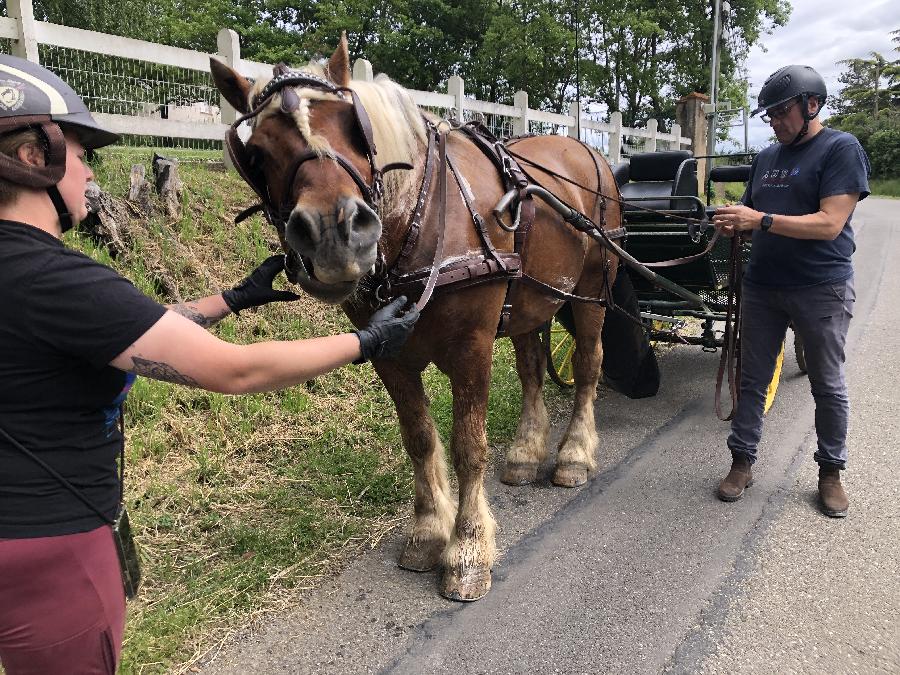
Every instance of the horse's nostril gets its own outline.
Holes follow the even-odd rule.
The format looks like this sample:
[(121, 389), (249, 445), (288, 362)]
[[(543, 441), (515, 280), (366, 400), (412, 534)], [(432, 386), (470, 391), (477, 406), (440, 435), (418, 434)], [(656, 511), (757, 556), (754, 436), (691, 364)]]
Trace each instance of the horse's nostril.
[(367, 240), (373, 238), (377, 241), (381, 233), (381, 222), (377, 215), (367, 204), (359, 201), (347, 204), (347, 213), (352, 215), (348, 215), (347, 218), (350, 224), (350, 230), (357, 238), (361, 238)]
[(307, 253), (314, 249), (319, 243), (321, 236), (318, 220), (314, 215), (303, 209), (295, 208), (290, 215), (285, 232), (285, 238), (291, 247), (301, 253)]

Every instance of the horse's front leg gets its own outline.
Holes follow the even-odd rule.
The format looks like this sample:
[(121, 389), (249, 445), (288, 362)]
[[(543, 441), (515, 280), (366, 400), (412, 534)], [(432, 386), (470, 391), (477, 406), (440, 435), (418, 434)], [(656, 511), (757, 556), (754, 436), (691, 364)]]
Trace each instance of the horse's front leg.
[(491, 569), (496, 555), (495, 524), (484, 493), (484, 477), (487, 461), (486, 413), (491, 371), (492, 335), (478, 341), (464, 351), (466, 358), (455, 360), (448, 372), (453, 394), (453, 433), (451, 449), (459, 486), (459, 507), (451, 539), (443, 557), (444, 569), (441, 592), (446, 598), (462, 601), (473, 601), (481, 598), (489, 591), (491, 584)]
[(577, 336), (576, 347), (573, 357), (573, 368), (575, 383), (575, 394), (572, 416), (568, 427), (560, 442), (556, 468), (552, 479), (554, 484), (565, 487), (574, 487), (584, 484), (597, 468), (596, 453), (599, 440), (596, 429), (594, 404), (602, 360), (601, 331), (605, 313), (604, 309), (595, 305), (576, 303), (573, 307)]
[(506, 461), (501, 478), (502, 482), (513, 485), (522, 485), (536, 481), (539, 466), (548, 455), (547, 442), (550, 430), (549, 418), (544, 401), (542, 388), (546, 369), (546, 354), (540, 339), (539, 331), (535, 330), (529, 333), (511, 337), (515, 349), (517, 370), (522, 386), (522, 409), (516, 435), (506, 454)]
[(414, 518), (404, 549), (398, 562), (400, 567), (415, 571), (427, 571), (437, 566), (450, 538), (456, 511), (449, 488), (444, 450), (429, 412), (427, 399), (419, 370), (405, 367), (394, 361), (379, 361), (374, 365), (396, 407), (404, 444), (413, 464), (415, 484)]

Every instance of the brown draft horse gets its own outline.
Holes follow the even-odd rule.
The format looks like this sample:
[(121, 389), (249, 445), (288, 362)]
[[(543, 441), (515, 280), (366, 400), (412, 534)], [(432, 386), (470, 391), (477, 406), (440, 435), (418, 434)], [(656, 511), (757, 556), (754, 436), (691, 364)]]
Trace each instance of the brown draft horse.
[[(311, 86), (279, 90), (255, 119), (246, 147), (247, 157), (264, 182), (268, 198), (284, 216), (278, 232), (287, 257), (287, 277), (317, 299), (340, 304), (357, 327), (372, 313), (372, 296), (360, 282), (382, 253), (388, 267), (398, 258), (424, 176), (428, 122), (405, 90), (381, 74), (374, 82), (351, 81), (347, 43), (344, 38), (324, 67), (312, 64), (304, 70), (347, 90), (336, 95)], [(422, 572), (443, 564), (442, 595), (455, 600), (477, 600), (489, 591), (495, 554), (495, 524), (483, 490), (488, 448), (485, 427), (493, 345), (507, 288), (505, 279), (459, 289), (444, 287), (431, 298), (400, 358), (372, 363), (396, 406), (403, 440), (415, 471), (414, 517), (399, 566)], [(549, 419), (541, 394), (546, 365), (538, 331), (563, 302), (525, 284), (516, 284), (511, 293), (512, 310), (509, 328), (523, 390), (522, 412), (515, 439), (508, 450), (501, 480), (513, 485), (536, 481), (539, 467), (548, 454)], [(523, 257), (525, 273), (566, 292), (598, 298), (613, 279), (618, 261), (595, 241), (568, 225), (543, 203), (539, 203)], [(536, 135), (516, 141), (515, 152), (590, 190), (585, 190), (528, 164), (529, 175), (568, 204), (610, 230), (622, 224), (619, 204), (610, 199), (606, 206), (593, 191), (618, 195), (612, 172), (602, 156), (572, 138)], [(559, 445), (553, 483), (570, 487), (584, 484), (596, 470), (597, 435), (593, 408), (601, 361), (600, 337), (605, 308), (596, 304), (575, 303), (574, 314), (578, 340), (574, 357), (575, 391), (573, 415)], [(497, 171), (483, 153), (461, 133), (449, 133), (445, 149), (474, 193), (477, 212), (488, 214), (505, 192)], [(459, 486), (458, 503), (450, 493), (444, 451), (431, 416), (420, 373), (432, 362), (449, 377), (453, 396), (451, 452)], [(453, 174), (448, 177), (443, 263), (481, 253), (482, 246)], [(404, 161), (414, 168), (385, 174), (383, 199), (374, 204), (344, 161), (371, 186), (373, 172), (352, 104), (346, 98), (352, 89), (370, 117), (379, 165)], [(253, 83), (214, 59), (211, 68), (218, 89), (239, 112), (250, 113), (265, 81)], [(419, 239), (410, 260), (413, 269), (430, 267), (437, 248), (439, 220), (435, 178), (426, 202)], [(498, 251), (513, 251), (513, 235), (489, 221), (489, 237)], [(446, 168), (434, 165), (435, 176)]]

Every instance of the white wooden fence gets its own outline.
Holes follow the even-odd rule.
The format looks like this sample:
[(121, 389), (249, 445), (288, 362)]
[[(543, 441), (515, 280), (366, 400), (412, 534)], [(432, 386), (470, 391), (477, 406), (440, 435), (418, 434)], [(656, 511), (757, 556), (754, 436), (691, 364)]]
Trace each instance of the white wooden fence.
[[(650, 118), (646, 128), (623, 127), (621, 113), (612, 112), (608, 121), (598, 121), (585, 116), (577, 103), (571, 105), (567, 115), (529, 108), (528, 92), (517, 91), (511, 105), (477, 100), (466, 97), (464, 79), (455, 75), (449, 78), (446, 93), (409, 90), (418, 105), (442, 111), (464, 121), (478, 115), (493, 118), (495, 129), (510, 130), (512, 134), (524, 134), (536, 128), (580, 137), (606, 154), (610, 162), (617, 163), (630, 148), (649, 151), (690, 147), (691, 139), (681, 136), (679, 125), (674, 124), (670, 133), (659, 132), (657, 120)], [(40, 61), (39, 44), (174, 67), (208, 75), (210, 54), (34, 20), (32, 0), (7, 0), (8, 17), (0, 17), (0, 39), (8, 38), (11, 52), (35, 62)], [(222, 98), (220, 119), (206, 122), (165, 119), (146, 114), (115, 114), (93, 111), (98, 122), (114, 132), (130, 135), (222, 141), (229, 123), (235, 120), (235, 112)], [(238, 35), (230, 29), (223, 29), (218, 33), (217, 57), (245, 76), (255, 78), (271, 75), (272, 65), (241, 59)], [(373, 76), (371, 63), (360, 58), (353, 65), (353, 78), (371, 80)], [(166, 106), (171, 101), (159, 100), (155, 105)]]

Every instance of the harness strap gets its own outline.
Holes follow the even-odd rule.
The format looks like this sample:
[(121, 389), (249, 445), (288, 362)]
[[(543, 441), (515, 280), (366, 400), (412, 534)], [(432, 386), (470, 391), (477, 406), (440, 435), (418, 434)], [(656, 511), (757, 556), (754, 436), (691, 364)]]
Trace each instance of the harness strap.
[(505, 269), (505, 265), (498, 255), (497, 251), (493, 245), (486, 227), (484, 220), (474, 207), (474, 196), (468, 183), (464, 176), (458, 170), (454, 161), (448, 157), (447, 161), (449, 168), (453, 174), (458, 186), (465, 205), (469, 212), (475, 226), (483, 247), (492, 258), (497, 261), (501, 268)]
[[(451, 286), (462, 288), (488, 282), (497, 279), (504, 279), (511, 275), (519, 276), (521, 272), (520, 259), (515, 253), (499, 253), (505, 266), (501, 268), (497, 261), (483, 255), (476, 258), (470, 258), (449, 263), (441, 267), (434, 286), (436, 292), (444, 287)], [(393, 285), (398, 294), (405, 294), (404, 288), (414, 288), (430, 275), (431, 269), (422, 269), (413, 272), (401, 275)]]
[(422, 293), (416, 304), (418, 309), (422, 310), (430, 299), (436, 283), (442, 258), (446, 227), (447, 183), (447, 166), (446, 135), (438, 130), (439, 180), (439, 230), (434, 259), (429, 276)]
[[(743, 262), (741, 252), (741, 237), (735, 234), (731, 243), (731, 258), (729, 272), (729, 288), (725, 330), (723, 337), (723, 344), (716, 378), (715, 399), (715, 409), (717, 417), (724, 422), (733, 419), (739, 397), (739, 387), (741, 368), (740, 331), (742, 316), (742, 288)], [(722, 416), (721, 399), (722, 382), (726, 372), (732, 407), (727, 416)]]
[(432, 131), (428, 136), (428, 146), (426, 152), (426, 161), (421, 186), (416, 204), (410, 218), (410, 223), (405, 240), (393, 269), (400, 269), (404, 263), (408, 261), (418, 241), (421, 228), (421, 220), (424, 212), (424, 208), (432, 182), (434, 163), (436, 137), (437, 131)]

